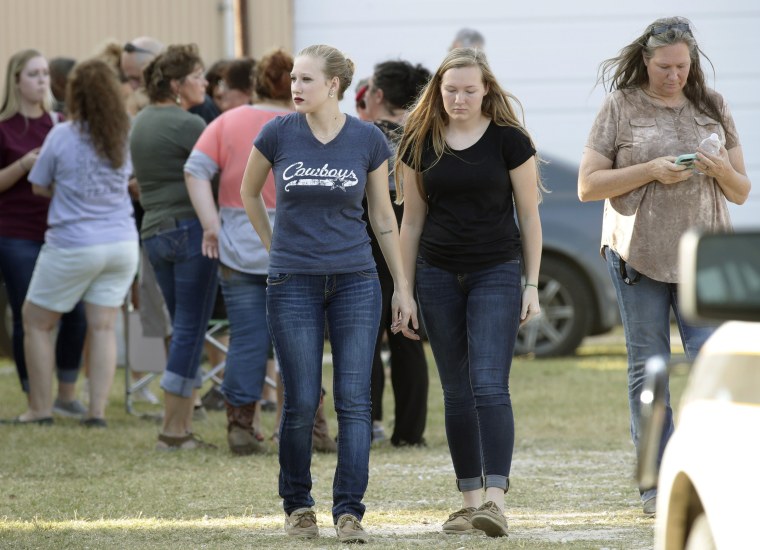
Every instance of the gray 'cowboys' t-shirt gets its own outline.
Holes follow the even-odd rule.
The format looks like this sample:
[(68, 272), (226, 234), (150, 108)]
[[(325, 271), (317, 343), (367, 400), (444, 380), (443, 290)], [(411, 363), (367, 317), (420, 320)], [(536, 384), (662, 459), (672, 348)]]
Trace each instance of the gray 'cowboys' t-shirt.
[(266, 124), (253, 144), (271, 162), (275, 178), (277, 210), (270, 253), (269, 273), (328, 274), (350, 273), (375, 267), (365, 223), (362, 219), (362, 205), (368, 173), (380, 167), (391, 155), (386, 139), (377, 127), (347, 115), (345, 123), (339, 134), (327, 144), (322, 144), (312, 134), (303, 114), (294, 113), (275, 119)]

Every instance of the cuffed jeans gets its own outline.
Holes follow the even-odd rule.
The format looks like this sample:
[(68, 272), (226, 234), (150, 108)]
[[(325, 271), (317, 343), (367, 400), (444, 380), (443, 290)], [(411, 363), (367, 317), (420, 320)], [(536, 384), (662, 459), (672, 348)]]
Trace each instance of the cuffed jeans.
[(509, 262), (471, 273), (457, 274), (437, 268), (418, 258), (416, 269), (416, 286), (421, 313), (443, 386), (446, 432), (459, 490), (464, 492), (487, 487), (500, 487), (507, 491), (514, 445), (514, 420), (509, 389), (509, 377), (513, 352), (518, 329), (521, 303), (521, 269), (519, 261)]
[(271, 344), (266, 315), (266, 275), (249, 274), (221, 265), (219, 266), (220, 281), (229, 323), (230, 337), (222, 388), (226, 400), (231, 406), (240, 407), (260, 400), (266, 373), (266, 366)]
[[(29, 383), (23, 344), (24, 335), (22, 317), (22, 309), (37, 258), (44, 242), (34, 240), (0, 237), (0, 266), (13, 318), (13, 326), (12, 347), (18, 375), (23, 391), (29, 393)], [(80, 369), (83, 348), (87, 327), (83, 304), (80, 300), (73, 310), (62, 315), (56, 345), (56, 361), (58, 381), (65, 383), (75, 383)]]
[[(619, 255), (613, 249), (605, 248), (605, 255), (610, 276), (616, 291), (626, 340), (628, 363), (628, 394), (630, 413), (630, 430), (635, 449), (639, 453), (640, 421), (640, 395), (643, 387), (645, 362), (652, 356), (659, 355), (669, 360), (671, 354), (670, 335), (670, 310), (674, 313), (687, 358), (694, 359), (704, 343), (715, 330), (712, 326), (696, 326), (688, 324), (684, 321), (679, 310), (677, 296), (677, 284), (657, 281), (638, 273), (629, 263), (624, 266), (630, 280), (640, 277), (636, 284), (626, 284), (621, 275)], [(674, 429), (673, 416), (670, 400), (669, 385), (665, 386), (666, 414), (658, 457), (658, 465), (662, 458), (665, 447)], [(650, 500), (656, 493), (656, 488), (642, 494), (642, 501)]]
[(368, 484), (368, 468), (371, 436), (370, 403), (370, 380), (375, 341), (379, 322), (381, 294), (376, 269), (352, 273), (329, 275), (270, 274), (267, 280), (267, 313), (272, 340), (280, 365), (285, 395), (280, 432), (279, 458), (280, 464), (279, 491), (285, 512), (289, 514), (299, 508), (313, 506), (311, 473), (312, 432), (321, 394), (322, 359), (326, 319), (331, 343), (334, 375), (333, 392), (338, 421), (338, 440), (337, 463), (333, 486), (333, 520), (346, 513), (362, 519), (365, 509), (362, 500)]
[(194, 388), (201, 387), (202, 378), (199, 368), (206, 330), (216, 297), (217, 287), (217, 261), (202, 255), (201, 246), (203, 230), (198, 219), (176, 220), (176, 227), (165, 230), (143, 241), (143, 246), (153, 267), (172, 321), (173, 329), (166, 370), (162, 376), (161, 387), (167, 392), (184, 397), (190, 397)]

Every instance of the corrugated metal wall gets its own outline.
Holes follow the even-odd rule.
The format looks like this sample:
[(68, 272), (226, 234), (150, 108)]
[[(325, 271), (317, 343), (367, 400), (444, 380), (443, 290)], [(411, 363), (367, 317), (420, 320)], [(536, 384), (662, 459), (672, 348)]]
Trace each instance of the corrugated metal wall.
[(269, 49), (281, 47), (295, 54), (293, 50), (294, 20), (294, 9), (292, 0), (248, 0), (248, 22), (250, 50), (248, 53), (257, 59)]
[[(17, 51), (26, 48), (36, 48), (48, 57), (64, 56), (82, 59), (97, 53), (105, 42), (112, 40), (123, 43), (135, 37), (145, 35), (154, 37), (167, 44), (193, 42), (197, 44), (207, 66), (225, 55), (223, 2), (219, 0), (0, 0), (0, 62), (4, 71), (8, 58)], [(248, 31), (252, 54), (256, 56), (272, 46), (292, 47), (292, 0), (248, 0)]]

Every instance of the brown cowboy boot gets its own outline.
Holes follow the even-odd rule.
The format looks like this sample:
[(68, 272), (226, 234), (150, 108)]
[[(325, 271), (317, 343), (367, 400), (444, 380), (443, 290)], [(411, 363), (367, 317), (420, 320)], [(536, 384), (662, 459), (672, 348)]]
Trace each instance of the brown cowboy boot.
[(232, 452), (239, 455), (261, 454), (266, 452), (266, 447), (255, 436), (253, 425), (253, 420), (255, 409), (255, 402), (239, 407), (235, 407), (225, 401), (228, 422), (227, 431), (228, 431), (227, 438), (229, 447)]
[(312, 437), (313, 444), (312, 445), (314, 451), (326, 453), (333, 453), (337, 452), (337, 444), (329, 435), (328, 430), (328, 426), (324, 412), (323, 402), (321, 401), (316, 414)]

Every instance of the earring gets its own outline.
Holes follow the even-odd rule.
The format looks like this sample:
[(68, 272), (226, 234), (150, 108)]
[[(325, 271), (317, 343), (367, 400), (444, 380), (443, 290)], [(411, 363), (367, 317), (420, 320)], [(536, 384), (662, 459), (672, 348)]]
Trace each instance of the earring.
[(178, 93), (175, 99), (177, 105), (181, 105), (181, 98), (179, 94)]
[(334, 97), (335, 93), (333, 89), (330, 89), (328, 96), (331, 98)]

